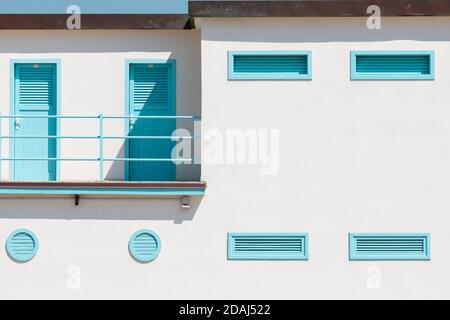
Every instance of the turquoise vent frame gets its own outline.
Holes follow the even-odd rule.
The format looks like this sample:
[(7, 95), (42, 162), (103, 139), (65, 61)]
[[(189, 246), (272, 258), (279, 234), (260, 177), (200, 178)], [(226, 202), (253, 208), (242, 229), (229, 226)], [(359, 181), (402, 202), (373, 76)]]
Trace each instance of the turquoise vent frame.
[(228, 233), (228, 260), (309, 260), (309, 234), (305, 233)]
[(17, 262), (27, 262), (34, 258), (38, 252), (39, 246), (39, 242), (37, 236), (31, 231), (27, 229), (18, 229), (11, 234), (8, 238), (6, 242), (6, 249), (8, 254), (10, 258)]
[[(351, 80), (435, 80), (435, 55), (433, 50), (401, 50), (399, 51), (351, 51)], [(380, 70), (369, 72), (358, 72), (358, 58), (363, 58), (367, 57), (379, 58), (386, 57), (386, 59), (397, 59), (397, 61), (385, 62), (391, 66), (382, 65), (378, 59), (377, 64), (369, 65), (372, 70), (378, 69)], [(423, 63), (423, 61), (408, 61), (408, 58), (414, 58), (418, 59), (420, 57), (426, 57), (428, 60), (428, 66), (425, 66), (427, 72), (423, 73), (423, 66), (418, 65), (414, 66), (414, 62), (419, 63)], [(400, 58), (405, 58), (404, 62), (398, 63)], [(386, 68), (385, 72), (379, 68)], [(394, 70), (397, 67), (399, 71)]]
[(129, 241), (129, 251), (133, 258), (139, 262), (146, 263), (150, 262), (156, 259), (160, 253), (161, 247), (161, 241), (159, 237), (156, 233), (151, 230), (144, 229), (138, 231), (134, 233)]
[[(311, 51), (228, 51), (228, 79), (231, 80), (312, 80), (312, 55)], [(273, 66), (261, 66), (267, 69), (272, 69), (270, 72), (261, 72), (256, 70), (255, 72), (238, 72), (235, 69), (235, 63), (236, 57), (267, 57), (267, 59), (272, 60), (272, 63), (276, 63), (276, 57), (299, 57), (307, 64), (303, 68), (300, 64), (301, 70), (294, 71), (287, 65), (282, 63), (279, 71), (273, 69), (277, 67)], [(291, 65), (291, 67), (299, 67), (297, 66)], [(282, 68), (286, 68), (283, 71)]]
[(430, 233), (349, 233), (349, 260), (431, 260), (430, 247)]

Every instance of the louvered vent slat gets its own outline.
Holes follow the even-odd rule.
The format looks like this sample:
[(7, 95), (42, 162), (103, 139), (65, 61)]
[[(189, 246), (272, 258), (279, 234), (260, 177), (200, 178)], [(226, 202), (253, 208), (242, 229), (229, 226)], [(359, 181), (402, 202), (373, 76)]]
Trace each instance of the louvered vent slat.
[(390, 52), (354, 51), (352, 54), (352, 79), (383, 80), (418, 80), (422, 79), (426, 80), (430, 80), (434, 79), (434, 52), (430, 51), (406, 51)]
[(356, 71), (362, 73), (388, 73), (392, 72), (401, 73), (405, 73), (430, 74), (430, 60), (428, 55), (419, 55), (415, 56), (411, 55), (404, 55), (406, 56), (399, 55), (397, 56), (393, 55), (375, 56), (365, 55), (363, 56), (357, 56), (356, 61)]
[(234, 69), (236, 73), (274, 73), (297, 74), (307, 74), (308, 69), (306, 56), (262, 56), (236, 56), (234, 60)]
[(229, 79), (256, 80), (266, 79), (267, 80), (280, 80), (311, 79), (311, 61), (310, 52), (289, 52), (247, 52), (229, 52), (230, 65), (229, 66)]
[(262, 260), (266, 259), (293, 260), (308, 260), (307, 245), (308, 236), (306, 234), (300, 233), (298, 234), (228, 234), (228, 258), (231, 260)]
[(429, 234), (398, 234), (394, 235), (382, 234), (350, 234), (350, 259), (355, 260), (425, 260), (429, 259)]
[(20, 262), (25, 262), (30, 260), (36, 255), (38, 248), (38, 241), (36, 236), (30, 231), (25, 229), (21, 229), (12, 233), (9, 237), (6, 244), (8, 255), (13, 259)]
[(153, 260), (158, 256), (160, 249), (160, 241), (158, 236), (153, 232), (149, 230), (142, 230), (135, 233), (130, 240), (129, 244), (129, 248), (130, 252), (135, 259), (141, 262), (149, 262)]

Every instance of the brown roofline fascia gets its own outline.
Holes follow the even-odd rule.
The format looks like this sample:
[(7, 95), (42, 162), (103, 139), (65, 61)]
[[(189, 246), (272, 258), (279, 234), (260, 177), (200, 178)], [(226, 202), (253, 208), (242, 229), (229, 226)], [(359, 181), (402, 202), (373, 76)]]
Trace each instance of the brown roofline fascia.
[[(171, 29), (180, 30), (190, 28), (189, 16), (182, 14), (81, 14), (81, 30), (114, 29)], [(31, 29), (42, 30), (48, 29), (57, 30), (68, 30), (67, 23), (70, 15), (66, 14), (0, 14), (0, 29), (10, 29), (27, 30)]]
[(382, 16), (450, 16), (450, 0), (341, 0), (326, 0), (272, 1), (268, 0), (262, 1), (199, 1), (193, 0), (189, 2), (189, 12), (192, 17), (359, 17), (368, 16), (367, 10), (369, 6), (376, 5), (380, 7)]

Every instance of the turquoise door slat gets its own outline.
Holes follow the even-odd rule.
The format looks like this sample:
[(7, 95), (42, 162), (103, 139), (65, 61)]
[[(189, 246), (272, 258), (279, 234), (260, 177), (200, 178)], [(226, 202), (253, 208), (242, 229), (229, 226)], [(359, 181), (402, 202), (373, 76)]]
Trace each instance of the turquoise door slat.
[[(14, 109), (15, 115), (20, 117), (13, 120), (13, 129), (15, 137), (26, 136), (52, 136), (56, 135), (57, 127), (56, 119), (39, 118), (20, 118), (21, 115), (26, 116), (48, 116), (57, 114), (56, 64), (46, 63), (21, 63), (15, 65), (15, 102)], [(26, 161), (19, 160), (14, 162), (14, 180), (39, 181), (55, 181), (57, 174), (56, 170), (57, 166), (55, 160), (45, 161), (40, 160)], [(57, 158), (57, 144), (56, 139), (43, 138), (35, 139), (20, 138), (14, 140), (14, 158)]]
[[(130, 64), (130, 91), (129, 95), (130, 115), (135, 116), (176, 116), (175, 99), (175, 64), (170, 61), (166, 63), (142, 63)], [(176, 165), (171, 161), (130, 161), (128, 165), (129, 169), (129, 181), (172, 181), (176, 179)], [(175, 142), (170, 139), (129, 139), (129, 157), (135, 159), (171, 159)], [(129, 136), (171, 136), (176, 128), (176, 119), (144, 119), (130, 119)]]

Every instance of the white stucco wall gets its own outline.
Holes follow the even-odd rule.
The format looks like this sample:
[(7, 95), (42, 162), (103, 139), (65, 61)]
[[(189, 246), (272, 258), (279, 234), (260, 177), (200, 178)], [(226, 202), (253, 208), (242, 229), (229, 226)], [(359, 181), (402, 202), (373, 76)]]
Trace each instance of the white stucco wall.
[[(240, 297), (281, 298), (390, 298), (449, 297), (450, 235), (448, 230), (450, 205), (449, 199), (450, 121), (449, 95), (450, 81), (450, 51), (449, 18), (426, 18), (382, 19), (382, 30), (368, 31), (364, 19), (202, 19), (202, 91), (203, 129), (205, 133), (210, 129), (278, 129), (280, 134), (279, 173), (272, 176), (262, 176), (256, 166), (203, 166), (203, 177), (208, 183), (208, 193), (203, 205), (214, 204), (214, 232), (223, 238), (226, 232), (297, 231), (310, 233), (310, 262), (226, 262), (220, 274), (233, 284), (224, 287), (223, 295)], [(436, 50), (436, 81), (350, 81), (350, 50), (416, 50)], [(312, 81), (227, 81), (227, 54), (228, 50), (312, 50)], [(431, 232), (432, 262), (348, 262), (348, 232)], [(374, 278), (370, 266), (379, 266), (381, 274), (381, 290), (369, 290), (366, 283)], [(205, 147), (202, 156), (207, 157)]]
[[(105, 115), (118, 116), (125, 116), (125, 60), (130, 59), (175, 59), (177, 63), (177, 115), (199, 115), (201, 102), (200, 65), (200, 33), (196, 31), (133, 31), (0, 31), (0, 113), (9, 115), (10, 101), (10, 59), (61, 59), (61, 96), (60, 115), (96, 116), (101, 113)], [(97, 140), (61, 140), (61, 158), (97, 158), (99, 154), (99, 145)], [(61, 162), (61, 178), (65, 180), (99, 180), (99, 167), (97, 162)], [(90, 135), (99, 136), (98, 120), (84, 120), (62, 119), (61, 124), (61, 135), (70, 136)], [(123, 162), (107, 162), (105, 166), (105, 178), (112, 180), (123, 180)], [(114, 158), (123, 154), (123, 141), (109, 140), (104, 143), (104, 157)], [(124, 134), (123, 120), (105, 120), (104, 129), (106, 135), (120, 136)], [(178, 177), (182, 180), (198, 175), (198, 171), (194, 174), (184, 167), (178, 169)], [(2, 166), (2, 179), (9, 178), (9, 166), (5, 161)], [(8, 153), (8, 141), (3, 140), (2, 151), (5, 157)], [(4, 119), (2, 132), (5, 136), (8, 131), (8, 121)], [(183, 119), (179, 125), (189, 127), (191, 123)]]
[[(279, 170), (275, 175), (261, 175), (258, 165), (230, 165), (204, 164), (201, 177), (208, 182), (207, 196), (193, 200), (192, 210), (180, 210), (178, 200), (104, 200), (82, 199), (79, 207), (74, 207), (72, 199), (0, 200), (0, 244), (17, 227), (31, 228), (39, 236), (41, 248), (35, 259), (25, 264), (16, 264), (0, 251), (0, 297), (81, 298), (350, 298), (449, 298), (450, 235), (448, 231), (450, 206), (450, 110), (448, 106), (450, 82), (450, 39), (448, 18), (425, 18), (383, 19), (383, 30), (367, 31), (364, 19), (317, 19), (202, 19), (201, 24), (201, 55), (203, 134), (219, 133), (229, 129), (276, 129), (280, 133)], [(373, 50), (428, 49), (436, 52), (436, 81), (399, 81), (353, 82), (349, 80), (349, 50)], [(313, 50), (313, 81), (262, 81), (228, 82), (227, 77), (227, 50), (281, 50)], [(348, 262), (348, 232), (431, 232), (431, 260), (427, 262)], [(226, 261), (226, 232), (292, 232), (310, 232), (310, 261)], [(158, 233), (162, 241), (162, 250), (158, 259), (149, 264), (137, 264), (127, 253), (127, 243), (134, 230), (148, 227)], [(67, 53), (75, 69), (84, 55), (97, 56), (98, 64), (105, 63), (98, 52), (98, 37), (93, 37), (84, 54)], [(67, 289), (67, 268), (76, 265), (81, 272), (81, 288), (76, 290)], [(4, 95), (5, 73), (10, 55), (2, 53), (0, 66), (2, 106), (6, 102)], [(121, 79), (108, 78), (117, 90), (104, 89), (97, 101), (104, 100), (110, 94), (122, 95)], [(69, 92), (65, 103), (76, 105), (87, 101)], [(144, 46), (136, 40), (133, 51), (152, 50), (151, 42)], [(31, 50), (29, 45), (20, 44), (10, 36), (10, 47)], [(200, 84), (187, 81), (188, 87), (179, 86), (180, 92), (190, 92)], [(381, 282), (378, 291), (368, 286), (379, 272)], [(182, 33), (177, 39), (191, 48), (191, 39)], [(29, 33), (37, 48), (41, 48), (42, 39)], [(205, 152), (211, 151), (211, 142), (203, 145), (204, 161), (208, 162)], [(117, 59), (121, 69), (124, 52), (120, 52)], [(116, 102), (118, 114), (123, 109), (121, 102)], [(153, 53), (137, 52), (136, 56), (147, 56)], [(2, 51), (12, 51), (0, 43)], [(52, 44), (50, 51), (63, 45)]]

